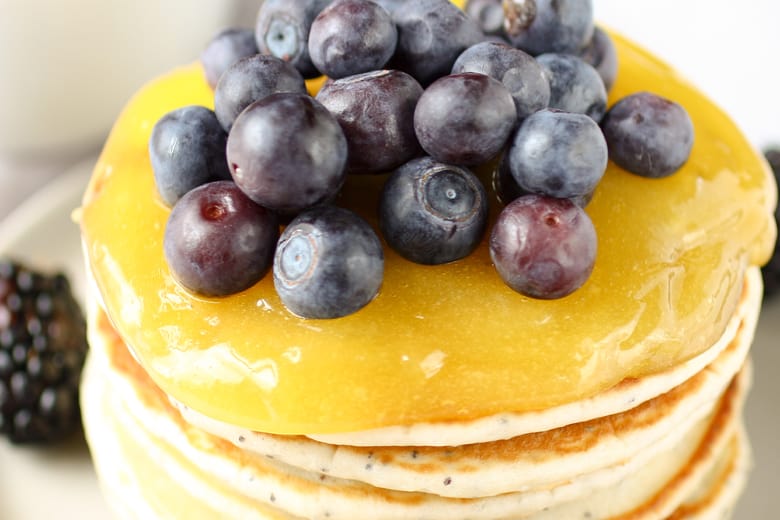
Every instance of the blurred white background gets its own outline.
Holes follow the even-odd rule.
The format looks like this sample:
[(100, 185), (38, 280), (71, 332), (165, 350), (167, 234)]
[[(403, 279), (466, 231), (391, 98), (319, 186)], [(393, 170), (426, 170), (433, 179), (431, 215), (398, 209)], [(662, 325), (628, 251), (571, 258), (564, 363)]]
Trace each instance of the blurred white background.
[(96, 154), (123, 105), (142, 84), (174, 66), (194, 61), (215, 32), (232, 25), (252, 26), (260, 0), (0, 0), (0, 218), (44, 183), (81, 159)]
[(593, 0), (597, 19), (642, 44), (673, 65), (728, 112), (738, 123), (757, 146), (763, 147), (771, 143), (780, 143), (780, 33), (780, 2), (773, 0), (748, 0), (741, 2), (722, 0)]
[[(73, 0), (0, 0), (0, 158), (38, 159), (44, 151), (48, 157), (67, 157), (97, 148), (123, 103), (143, 82), (177, 64), (194, 60), (213, 32), (228, 25), (252, 26), (260, 0)], [(601, 22), (630, 36), (674, 65), (729, 112), (758, 146), (780, 140), (775, 122), (780, 118), (780, 103), (775, 92), (779, 73), (774, 57), (780, 50), (780, 2), (773, 0), (751, 0), (739, 3), (725, 0), (594, 0), (596, 15)]]
[(138, 0), (130, 2), (122, 0), (0, 0), (0, 140), (0, 154), (29, 157), (42, 152), (71, 155), (99, 142), (127, 98), (145, 81), (177, 64), (192, 61), (214, 32), (229, 25), (246, 18), (243, 7), (252, 3), (244, 0)]

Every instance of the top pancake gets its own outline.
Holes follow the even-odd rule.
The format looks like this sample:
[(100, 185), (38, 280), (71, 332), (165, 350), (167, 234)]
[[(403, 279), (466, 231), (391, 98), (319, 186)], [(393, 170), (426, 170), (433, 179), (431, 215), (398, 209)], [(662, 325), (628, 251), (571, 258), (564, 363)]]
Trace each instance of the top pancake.
[[(219, 300), (200, 298), (185, 291), (173, 280), (162, 256), (161, 238), (169, 210), (157, 201), (147, 150), (148, 135), (155, 121), (168, 110), (187, 104), (211, 104), (211, 95), (197, 66), (177, 71), (143, 89), (121, 116), (100, 159), (81, 214), (86, 254), (110, 319), (152, 377), (173, 398), (206, 415), (244, 428), (279, 433), (338, 433), (421, 423), (472, 420), (501, 413), (541, 410), (591, 397), (629, 378), (646, 376), (683, 363), (707, 350), (723, 333), (738, 302), (745, 267), (765, 261), (774, 240), (774, 184), (766, 166), (726, 116), (664, 65), (623, 39), (616, 38), (621, 66), (612, 99), (646, 87), (682, 103), (690, 111), (698, 137), (690, 159), (683, 169), (665, 180), (637, 179), (611, 164), (588, 209), (599, 235), (599, 255), (591, 280), (572, 296), (551, 302), (528, 300), (505, 287), (490, 264), (486, 241), (467, 259), (436, 267), (415, 265), (388, 251), (384, 284), (377, 299), (356, 314), (338, 320), (302, 320), (286, 311), (275, 294), (270, 276), (243, 293)], [(360, 176), (350, 179), (339, 202), (375, 221), (375, 194), (383, 176)]]

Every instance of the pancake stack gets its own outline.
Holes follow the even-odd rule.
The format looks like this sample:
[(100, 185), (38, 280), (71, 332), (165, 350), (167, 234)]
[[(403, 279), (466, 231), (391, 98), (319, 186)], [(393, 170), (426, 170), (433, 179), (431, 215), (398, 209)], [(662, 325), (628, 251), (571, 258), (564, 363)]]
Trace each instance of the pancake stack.
[[(609, 102), (649, 85), (686, 105), (697, 133), (689, 162), (670, 179), (638, 179), (611, 163), (588, 208), (599, 236), (599, 254), (591, 279), (573, 295), (557, 301), (535, 301), (513, 292), (499, 280), (490, 264), (486, 239), (470, 257), (444, 266), (415, 266), (386, 248), (385, 278), (378, 298), (353, 315), (333, 320), (308, 320), (289, 314), (274, 293), (269, 276), (243, 293), (216, 300), (190, 294), (174, 281), (163, 259), (162, 234), (169, 211), (156, 195), (147, 147), (151, 126), (167, 111), (190, 104), (210, 105), (212, 93), (198, 64), (176, 70), (143, 88), (121, 115), (103, 151), (79, 212), (90, 288), (87, 305), (91, 351), (82, 386), (82, 409), (86, 433), (106, 498), (119, 518), (230, 519), (657, 519), (728, 518), (747, 480), (751, 453), (742, 422), (742, 407), (752, 379), (749, 352), (761, 307), (762, 285), (759, 268), (768, 258), (775, 240), (776, 186), (767, 166), (726, 116), (664, 64), (617, 36), (620, 71)], [(370, 188), (383, 177), (349, 179), (339, 203), (352, 206), (375, 226)]]
[(760, 275), (751, 270), (738, 309), (723, 337), (703, 354), (676, 368), (641, 379), (632, 379), (589, 399), (538, 412), (500, 415), (464, 423), (425, 424), (367, 432), (358, 435), (292, 436), (268, 434), (239, 428), (206, 417), (179, 403), (172, 403), (132, 357), (101, 309), (92, 306), (90, 316), (92, 353), (83, 387), (84, 421), (105, 494), (119, 518), (418, 519), (727, 518), (745, 483), (751, 457), (741, 418), (742, 405), (750, 383), (750, 366), (746, 361), (760, 306)]

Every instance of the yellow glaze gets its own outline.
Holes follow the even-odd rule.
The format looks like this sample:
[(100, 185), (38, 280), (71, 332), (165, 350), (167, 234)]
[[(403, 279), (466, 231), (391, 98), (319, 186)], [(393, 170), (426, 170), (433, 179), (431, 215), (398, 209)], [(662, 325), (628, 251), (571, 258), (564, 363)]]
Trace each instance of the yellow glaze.
[[(586, 285), (566, 299), (534, 302), (504, 286), (490, 263), (485, 240), (469, 258), (443, 266), (416, 265), (387, 250), (385, 279), (379, 296), (362, 311), (336, 320), (302, 320), (287, 312), (274, 292), (270, 274), (250, 290), (216, 301), (193, 296), (174, 282), (164, 261), (161, 242), (168, 210), (157, 198), (147, 151), (147, 141), (154, 122), (167, 111), (188, 104), (212, 105), (212, 96), (197, 65), (181, 68), (147, 86), (132, 100), (116, 124), (99, 161), (83, 206), (82, 229), (88, 260), (112, 321), (156, 382), (174, 398), (213, 418), (253, 429), (281, 433), (343, 432), (392, 425), (473, 418), (501, 412), (540, 409), (590, 396), (629, 377), (657, 372), (702, 352), (719, 337), (736, 303), (746, 265), (766, 262), (777, 234), (771, 214), (777, 199), (774, 182), (766, 166), (729, 119), (665, 65), (616, 36), (621, 68), (610, 102), (635, 91), (649, 90), (679, 102), (688, 109), (695, 127), (695, 142), (690, 160), (681, 171), (666, 179), (650, 180), (631, 175), (611, 164), (588, 209), (598, 231), (599, 247), (595, 270)], [(359, 210), (373, 222), (381, 176), (351, 177), (338, 203)]]

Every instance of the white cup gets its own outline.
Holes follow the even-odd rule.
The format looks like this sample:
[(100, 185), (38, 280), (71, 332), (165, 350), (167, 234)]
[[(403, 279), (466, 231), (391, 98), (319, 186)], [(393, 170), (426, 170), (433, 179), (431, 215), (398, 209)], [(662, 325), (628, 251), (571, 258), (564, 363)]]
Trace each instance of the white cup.
[(144, 82), (174, 66), (195, 61), (212, 36), (225, 27), (238, 23), (251, 26), (253, 20), (236, 20), (240, 12), (243, 17), (257, 0), (0, 0), (0, 156), (74, 155), (97, 147), (126, 101)]

